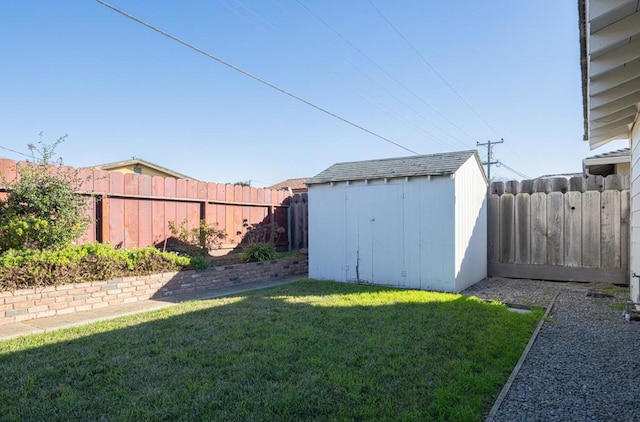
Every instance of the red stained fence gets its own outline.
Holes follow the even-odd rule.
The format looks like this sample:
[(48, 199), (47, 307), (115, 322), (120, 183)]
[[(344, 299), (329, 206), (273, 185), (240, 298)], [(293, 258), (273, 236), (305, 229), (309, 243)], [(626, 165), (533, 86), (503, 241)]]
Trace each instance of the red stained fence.
[[(224, 229), (227, 234), (226, 247), (233, 247), (242, 241), (244, 219), (250, 224), (275, 222), (286, 231), (288, 226), (287, 213), (289, 194), (284, 191), (161, 177), (83, 169), (78, 169), (78, 177), (83, 181), (79, 192), (87, 195), (88, 207), (92, 222), (78, 243), (97, 241), (127, 248), (161, 245), (172, 235), (167, 225), (170, 220), (179, 223), (186, 220), (189, 228), (196, 228), (202, 218), (210, 224), (217, 223), (219, 229)], [(0, 159), (0, 176), (9, 181), (15, 180), (19, 163), (5, 159)], [(284, 232), (279, 239), (278, 246), (287, 246), (288, 233)]]

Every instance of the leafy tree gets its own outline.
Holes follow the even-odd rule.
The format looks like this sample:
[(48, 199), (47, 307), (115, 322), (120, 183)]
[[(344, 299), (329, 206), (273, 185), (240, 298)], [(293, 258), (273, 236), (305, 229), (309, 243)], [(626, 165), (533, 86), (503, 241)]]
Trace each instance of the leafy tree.
[(17, 178), (13, 181), (3, 181), (9, 193), (5, 200), (0, 200), (0, 250), (15, 249), (60, 249), (66, 247), (83, 234), (89, 222), (85, 212), (86, 200), (76, 193), (82, 183), (76, 171), (63, 167), (61, 158), (56, 159), (55, 149), (66, 139), (66, 134), (48, 146), (41, 141), (37, 145), (29, 144), (32, 160), (18, 165)]

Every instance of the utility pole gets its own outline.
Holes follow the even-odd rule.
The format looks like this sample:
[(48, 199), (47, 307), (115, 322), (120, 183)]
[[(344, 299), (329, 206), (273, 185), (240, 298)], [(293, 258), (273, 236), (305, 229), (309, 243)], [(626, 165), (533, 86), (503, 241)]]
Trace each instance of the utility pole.
[(476, 145), (479, 146), (487, 146), (488, 153), (487, 156), (487, 161), (481, 163), (484, 165), (487, 165), (487, 179), (491, 180), (491, 165), (494, 165), (498, 163), (498, 161), (492, 161), (493, 157), (493, 145), (504, 143), (504, 141), (501, 137), (501, 140), (495, 142), (489, 141), (485, 143), (481, 143), (477, 142)]

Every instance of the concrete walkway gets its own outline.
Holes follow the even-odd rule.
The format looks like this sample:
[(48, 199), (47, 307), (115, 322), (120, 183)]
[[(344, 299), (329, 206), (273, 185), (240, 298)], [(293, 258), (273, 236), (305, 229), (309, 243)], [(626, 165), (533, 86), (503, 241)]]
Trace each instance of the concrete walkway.
[(168, 297), (161, 299), (151, 299), (129, 303), (109, 306), (109, 307), (44, 318), (35, 319), (26, 321), (0, 325), (0, 340), (5, 340), (26, 335), (54, 331), (59, 329), (87, 324), (91, 323), (154, 310), (174, 305), (181, 302), (196, 300), (205, 300), (288, 283), (306, 278), (303, 274), (275, 280), (270, 280), (213, 288), (192, 294), (175, 297)]

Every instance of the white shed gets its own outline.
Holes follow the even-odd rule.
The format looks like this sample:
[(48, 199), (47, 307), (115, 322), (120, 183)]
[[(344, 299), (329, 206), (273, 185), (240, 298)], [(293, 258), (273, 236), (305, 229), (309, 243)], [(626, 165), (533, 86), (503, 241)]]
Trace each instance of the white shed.
[(487, 271), (486, 197), (487, 183), (477, 150), (334, 164), (308, 181), (309, 193), (309, 278), (351, 282), (362, 282), (438, 291), (458, 292), (486, 277)]

